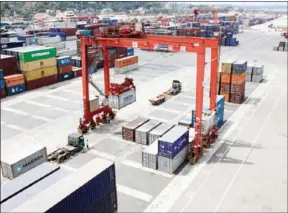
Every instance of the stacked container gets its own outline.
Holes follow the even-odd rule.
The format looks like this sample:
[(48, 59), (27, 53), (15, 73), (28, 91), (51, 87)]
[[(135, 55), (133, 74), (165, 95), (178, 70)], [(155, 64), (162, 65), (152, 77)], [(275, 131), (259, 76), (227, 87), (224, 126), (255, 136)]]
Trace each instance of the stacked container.
[(149, 132), (151, 131), (161, 124), (161, 122), (156, 120), (149, 120), (149, 121), (141, 126), (135, 130), (135, 142), (140, 144), (147, 145), (149, 144)]
[(127, 48), (126, 51), (126, 56), (134, 56), (134, 48)]
[[(264, 67), (264, 65), (256, 64), (248, 64), (246, 80), (248, 82), (260, 83), (263, 79)], [(247, 77), (248, 76), (250, 77)]]
[[(1, 51), (5, 49), (20, 47), (26, 46), (26, 45), (25, 41), (16, 41), (12, 42), (1, 42)], [(2, 53), (5, 54), (5, 52)]]
[(149, 137), (148, 141), (149, 145), (150, 145), (156, 141), (161, 137), (175, 126), (175, 125), (165, 123), (161, 123), (161, 124), (151, 131), (149, 133)]
[(178, 123), (178, 125), (184, 126), (189, 128), (192, 127), (192, 115), (193, 114), (189, 113), (183, 117)]
[(138, 68), (138, 56), (131, 56), (127, 57), (115, 60), (115, 73), (120, 74), (122, 74), (133, 70), (137, 70)]
[(158, 140), (155, 141), (155, 142), (147, 147), (145, 147), (142, 151), (142, 166), (156, 170), (158, 169)]
[(112, 68), (115, 66), (115, 61), (117, 58), (117, 48), (110, 48), (108, 49), (109, 53), (109, 60), (110, 62), (109, 67)]
[(231, 79), (231, 83), (230, 100), (231, 103), (239, 104), (243, 102), (245, 98), (245, 89), (246, 77), (247, 65), (247, 61), (243, 61), (239, 60), (233, 63)]
[(63, 81), (72, 79), (73, 77), (74, 79), (74, 73), (72, 67), (72, 60), (71, 56), (63, 56), (61, 57), (57, 57), (57, 63), (58, 69), (59, 81)]
[(233, 63), (235, 62), (234, 60), (230, 60), (222, 63), (220, 77), (220, 88), (219, 86), (220, 95), (223, 95), (225, 99), (226, 102), (229, 102), (230, 95), (230, 91), (231, 77)]
[(18, 73), (17, 62), (17, 61), (16, 57), (8, 55), (0, 55), (0, 68), (2, 71), (4, 76), (16, 74)]
[(116, 178), (115, 167), (114, 163), (100, 158), (96, 158), (83, 166), (76, 171), (63, 178), (60, 180), (28, 200), (28, 201), (13, 209), (11, 212), (62, 212), (77, 213), (81, 212), (108, 213), (116, 213), (118, 208), (117, 203)]
[(187, 156), (187, 148), (189, 136), (189, 130), (185, 127), (179, 126), (175, 126), (175, 127), (165, 134), (163, 137), (159, 138), (158, 143), (158, 169), (163, 172), (170, 174), (173, 174), (178, 167), (183, 163)]
[(149, 119), (141, 117), (138, 117), (138, 118), (134, 120), (123, 126), (122, 127), (122, 137), (125, 141), (126, 140), (134, 142), (135, 140), (135, 131), (136, 129), (149, 121)]
[(254, 64), (247, 64), (246, 78), (246, 82), (252, 82), (252, 77)]
[(56, 48), (57, 52), (58, 50), (62, 50), (65, 49), (65, 42), (63, 42), (60, 36), (51, 37), (47, 36), (42, 36), (44, 37), (39, 37), (37, 43), (39, 44), (37, 45), (42, 45), (48, 47), (52, 47)]
[(10, 96), (22, 93), (26, 91), (25, 81), (24, 76), (23, 74), (15, 74), (13, 75), (5, 76), (4, 79), (6, 87), (7, 95)]
[(27, 90), (30, 90), (40, 88), (40, 87), (50, 85), (58, 82), (57, 70), (56, 61), (56, 49), (51, 47), (31, 46), (26, 48), (22, 48), (12, 49), (12, 54), (16, 55), (19, 61), (19, 67), (20, 71), (24, 74), (26, 82)]
[(278, 45), (273, 46), (273, 50), (276, 51), (286, 51), (287, 53), (288, 49), (288, 42), (286, 41), (280, 41)]
[(224, 96), (220, 95), (217, 95), (217, 100), (216, 104), (217, 110), (216, 108), (217, 112), (217, 127), (223, 126), (222, 125), (224, 122), (224, 112), (225, 100)]

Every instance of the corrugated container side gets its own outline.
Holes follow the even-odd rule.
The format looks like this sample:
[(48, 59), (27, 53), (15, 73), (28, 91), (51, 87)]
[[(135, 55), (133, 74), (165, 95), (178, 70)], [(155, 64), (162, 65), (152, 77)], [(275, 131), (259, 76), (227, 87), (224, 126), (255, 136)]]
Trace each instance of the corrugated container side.
[(155, 141), (157, 140), (170, 130), (175, 126), (175, 125), (163, 123), (161, 123), (161, 124), (150, 132), (149, 133), (149, 144), (151, 144)]
[(26, 81), (30, 81), (46, 77), (51, 76), (52, 76), (58, 73), (57, 68), (57, 66), (51, 66), (53, 67), (48, 67), (42, 68), (35, 70), (29, 71), (25, 71), (25, 72), (23, 71), (24, 76), (25, 74), (25, 79)]
[(56, 58), (48, 58), (50, 59), (36, 60), (38, 61), (24, 62), (20, 62), (19, 64), (21, 72), (22, 71), (30, 71), (39, 69), (43, 69), (43, 68), (56, 66)]
[(72, 60), (71, 56), (61, 56), (63, 57), (58, 57), (57, 59), (57, 63), (58, 67), (64, 66), (67, 65), (72, 65)]
[(120, 109), (136, 101), (136, 91), (135, 89), (131, 89), (123, 93), (118, 96), (114, 95), (109, 95), (108, 102), (109, 100), (109, 106), (115, 109)]
[(24, 84), (25, 81), (24, 78), (23, 74), (15, 74), (13, 75), (5, 76), (4, 79), (6, 86), (6, 87), (10, 87), (19, 85), (20, 84)]
[(58, 67), (58, 71), (60, 75), (62, 73), (71, 72), (73, 70), (72, 65), (66, 65)]
[(0, 98), (2, 99), (6, 97), (7, 95), (6, 89), (4, 88), (2, 89), (0, 89)]
[(68, 72), (62, 73), (59, 74), (59, 80), (60, 82), (63, 81), (69, 80), (73, 78), (74, 78), (74, 72), (72, 71)]
[(149, 120), (149, 121), (140, 127), (135, 130), (135, 142), (140, 144), (147, 145), (148, 145), (149, 136), (149, 132), (151, 131), (161, 124), (161, 122), (156, 120)]
[(35, 61), (38, 60), (45, 59), (49, 58), (56, 57), (56, 48), (50, 48), (46, 47), (48, 48), (44, 49), (32, 51), (23, 52), (19, 53), (19, 57), (20, 61), (25, 62)]
[(22, 84), (20, 84), (12, 86), (7, 87), (7, 95), (10, 96), (22, 93), (26, 91), (26, 86), (23, 82)]
[(58, 74), (54, 74), (56, 75), (52, 75), (47, 77), (40, 78), (35, 80), (26, 81), (26, 84), (27, 90), (31, 90), (40, 88), (44, 86), (46, 86), (57, 83), (58, 81)]
[(139, 127), (145, 123), (149, 121), (149, 119), (141, 117), (139, 117), (134, 120), (123, 126), (122, 127), (122, 137), (124, 140), (133, 141), (134, 143), (135, 139), (135, 129)]

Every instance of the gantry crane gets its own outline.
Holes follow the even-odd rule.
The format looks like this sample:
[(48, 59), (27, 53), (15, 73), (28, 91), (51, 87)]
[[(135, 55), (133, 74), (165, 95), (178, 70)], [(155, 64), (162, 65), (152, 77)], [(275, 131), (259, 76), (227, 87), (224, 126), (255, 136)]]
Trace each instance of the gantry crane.
[(104, 79), (105, 95), (108, 96), (110, 92), (109, 60), (109, 53), (107, 47), (119, 47), (147, 49), (154, 49), (159, 45), (168, 45), (170, 50), (174, 52), (192, 52), (197, 53), (196, 100), (196, 110), (195, 133), (195, 140), (190, 160), (191, 163), (195, 163), (202, 154), (203, 146), (203, 141), (201, 129), (202, 125), (203, 95), (204, 71), (206, 62), (205, 61), (206, 48), (211, 48), (211, 56), (210, 95), (210, 109), (214, 111), (216, 106), (217, 84), (217, 76), (219, 56), (219, 38), (201, 38), (195, 37), (173, 36), (144, 35), (137, 38), (105, 38), (97, 36), (95, 37), (81, 37), (82, 49), (82, 74), (83, 92), (84, 116), (83, 125), (93, 121), (93, 116), (103, 112), (111, 112), (112, 110), (108, 106), (104, 106), (100, 109), (94, 112), (90, 112), (89, 99), (89, 86), (86, 62), (86, 50), (87, 46), (92, 46), (94, 45), (102, 47), (104, 58)]

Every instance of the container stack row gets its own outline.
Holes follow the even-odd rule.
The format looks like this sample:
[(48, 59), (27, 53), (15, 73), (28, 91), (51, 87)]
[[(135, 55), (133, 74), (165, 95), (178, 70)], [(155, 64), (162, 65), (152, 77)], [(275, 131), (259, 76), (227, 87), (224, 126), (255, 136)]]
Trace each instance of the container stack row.
[(57, 57), (57, 64), (59, 80), (60, 82), (74, 78), (74, 73), (72, 67), (72, 60), (71, 56), (64, 56), (60, 57)]
[(221, 38), (221, 46), (235, 46), (239, 45), (239, 40), (238, 42), (237, 38), (233, 37), (233, 33), (230, 32), (228, 33)]
[(245, 88), (247, 69), (247, 61), (243, 61), (240, 60), (236, 61), (231, 61), (223, 62), (222, 64), (222, 68), (220, 76), (220, 95), (222, 95), (225, 97), (225, 101), (233, 103), (240, 104), (244, 101), (245, 97)]
[(263, 78), (264, 69), (264, 65), (258, 64), (248, 64), (246, 79), (246, 82), (251, 82), (258, 83), (262, 82)]
[(285, 41), (280, 41), (279, 44), (274, 46), (273, 49), (275, 51), (286, 51), (287, 53), (288, 49), (288, 41), (287, 40)]
[(42, 37), (38, 37), (37, 44), (40, 45), (48, 47), (52, 47), (56, 48), (57, 52), (58, 52), (66, 48), (65, 42), (63, 41), (62, 40), (60, 36), (50, 37), (44, 36)]
[(130, 71), (137, 70), (138, 68), (138, 56), (129, 56), (120, 59), (116, 59), (115, 62), (115, 67), (114, 69), (116, 74), (122, 74)]

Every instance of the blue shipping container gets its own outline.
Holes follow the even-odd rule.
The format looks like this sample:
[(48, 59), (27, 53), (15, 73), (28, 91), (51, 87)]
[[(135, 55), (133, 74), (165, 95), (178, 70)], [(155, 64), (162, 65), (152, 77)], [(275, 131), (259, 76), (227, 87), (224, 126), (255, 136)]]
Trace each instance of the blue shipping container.
[(217, 116), (217, 127), (219, 127), (223, 124), (224, 120), (224, 109), (223, 111), (218, 113)]
[(134, 48), (127, 48), (126, 51), (126, 55), (129, 56), (134, 56)]
[(59, 74), (59, 81), (62, 82), (63, 81), (72, 79), (74, 76), (74, 72), (72, 71), (68, 72)]
[[(0, 89), (6, 88), (5, 87), (5, 81), (4, 80), (0, 80)], [(2, 72), (1, 71), (1, 73), (2, 73)]]
[(0, 79), (4, 79), (4, 74), (2, 69), (0, 69)]
[(80, 67), (81, 69), (82, 65), (81, 60), (75, 60), (75, 65), (76, 67)]
[(175, 126), (175, 127), (170, 130), (170, 131), (160, 138), (159, 139), (158, 144), (158, 148), (159, 156), (161, 156), (169, 158), (174, 158), (188, 143), (189, 132), (186, 127), (180, 126)]
[(53, 32), (61, 32), (61, 29), (59, 28), (51, 28), (49, 29)]
[(60, 56), (62, 57), (57, 57), (57, 63), (58, 67), (64, 66), (67, 65), (72, 65), (72, 60), (71, 56)]
[(19, 85), (8, 87), (7, 88), (7, 95), (10, 96), (22, 93), (26, 91), (26, 87), (25, 84), (19, 84)]
[(216, 103), (217, 111), (217, 112), (222, 110), (223, 109), (224, 111), (225, 101), (224, 96), (222, 95), (217, 95)]
[(237, 60), (239, 61), (234, 62), (232, 68), (232, 73), (236, 73), (240, 74), (246, 71), (247, 69), (247, 61), (241, 60)]
[(16, 42), (11, 42), (1, 43), (1, 49), (5, 49), (12, 48), (22, 47), (25, 46), (26, 42), (25, 44), (25, 41), (14, 41)]

